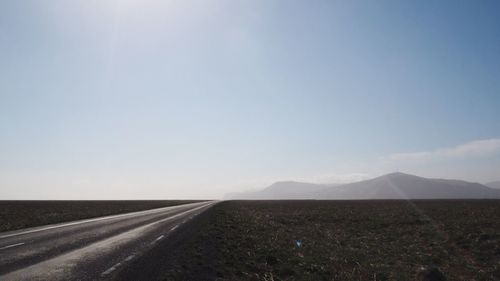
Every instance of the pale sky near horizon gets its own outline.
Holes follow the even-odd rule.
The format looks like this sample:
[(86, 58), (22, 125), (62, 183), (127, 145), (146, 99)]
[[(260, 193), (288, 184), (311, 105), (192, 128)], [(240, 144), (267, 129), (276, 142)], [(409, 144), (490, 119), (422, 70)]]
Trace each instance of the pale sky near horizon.
[(264, 187), (278, 180), (296, 180), (316, 182), (347, 182), (399, 171), (430, 177), (455, 178), (479, 182), (500, 181), (500, 1), (233, 1), (160, 1), (144, 0), (102, 1), (22, 1), (6, 0), (0, 2), (0, 199), (124, 199), (221, 198), (224, 193)]

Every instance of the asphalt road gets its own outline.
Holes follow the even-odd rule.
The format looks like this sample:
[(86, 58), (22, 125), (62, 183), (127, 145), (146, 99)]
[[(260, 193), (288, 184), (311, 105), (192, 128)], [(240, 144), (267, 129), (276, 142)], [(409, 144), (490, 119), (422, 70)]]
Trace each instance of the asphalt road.
[(195, 203), (97, 218), (8, 232), (0, 233), (0, 280), (113, 280), (116, 272), (125, 267), (152, 249), (162, 240), (168, 238), (169, 233), (176, 230), (179, 226), (217, 202), (209, 202)]

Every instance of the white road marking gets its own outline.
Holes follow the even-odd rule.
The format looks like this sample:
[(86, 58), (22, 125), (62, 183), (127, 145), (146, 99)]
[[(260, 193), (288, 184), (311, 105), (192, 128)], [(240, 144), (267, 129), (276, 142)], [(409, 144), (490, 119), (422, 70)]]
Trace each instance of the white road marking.
[(6, 246), (0, 248), (0, 250), (2, 250), (18, 246), (26, 244), (24, 243), (16, 243), (18, 244), (14, 244)]
[(115, 269), (121, 265), (121, 262), (120, 262), (116, 264), (102, 273), (101, 276), (104, 276), (109, 274), (115, 270), (117, 270)]
[(172, 229), (171, 227), (171, 231), (175, 230), (176, 229), (180, 226), (178, 225), (174, 226)]
[[(113, 266), (109, 268), (100, 275), (103, 276), (104, 276), (109, 274), (114, 271), (120, 266), (122, 265), (122, 262), (119, 262)], [(123, 262), (123, 263), (127, 262), (131, 260), (135, 257), (134, 253), (133, 255), (129, 255)]]
[(155, 243), (165, 237), (163, 236), (165, 235), (162, 235), (160, 236), (150, 243), (151, 245), (155, 244)]
[(117, 218), (138, 215), (142, 215), (159, 212), (170, 209), (182, 208), (183, 207), (202, 204), (207, 202), (201, 202), (199, 203), (192, 203), (179, 205), (160, 208), (142, 211), (128, 213), (116, 215), (107, 216), (96, 218), (77, 221), (63, 224), (53, 225), (45, 227), (37, 228), (20, 232), (17, 232), (0, 236), (0, 239), (27, 234), (37, 232), (58, 228), (70, 226), (87, 223), (92, 222)]

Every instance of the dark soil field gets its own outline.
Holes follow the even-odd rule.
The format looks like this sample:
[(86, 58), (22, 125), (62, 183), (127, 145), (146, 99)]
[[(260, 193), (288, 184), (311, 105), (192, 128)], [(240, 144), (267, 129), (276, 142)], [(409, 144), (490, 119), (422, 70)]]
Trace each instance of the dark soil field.
[[(431, 201), (228, 201), (220, 203), (193, 221), (196, 225), (189, 236), (184, 235), (182, 243), (176, 243), (162, 261), (165, 267), (162, 273), (164, 280), (469, 280), (500, 280), (500, 200), (435, 200)], [(295, 243), (299, 238), (303, 242), (300, 248)]]
[(195, 202), (199, 201), (173, 200), (132, 200), (130, 201), (0, 201), (0, 232), (62, 222), (122, 213), (138, 211), (156, 208)]

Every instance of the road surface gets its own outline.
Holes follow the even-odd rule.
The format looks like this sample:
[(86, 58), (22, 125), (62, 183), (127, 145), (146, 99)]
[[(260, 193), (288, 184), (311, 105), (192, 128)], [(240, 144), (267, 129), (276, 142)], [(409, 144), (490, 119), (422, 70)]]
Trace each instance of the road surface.
[(112, 280), (116, 272), (151, 249), (162, 239), (168, 239), (168, 235), (183, 223), (217, 203), (211, 200), (210, 202), (193, 203), (150, 210), (96, 218), (9, 232), (0, 233), (0, 280), (14, 281), (19, 280)]

